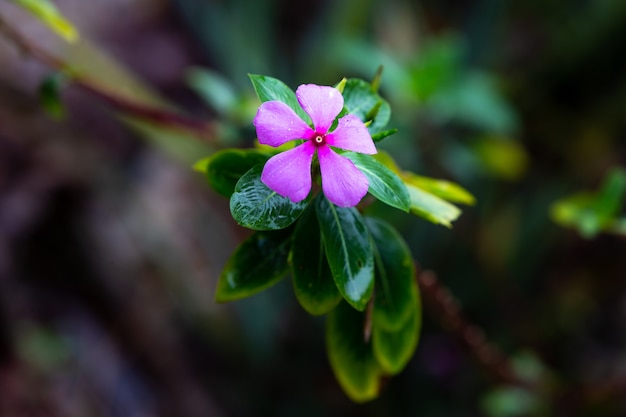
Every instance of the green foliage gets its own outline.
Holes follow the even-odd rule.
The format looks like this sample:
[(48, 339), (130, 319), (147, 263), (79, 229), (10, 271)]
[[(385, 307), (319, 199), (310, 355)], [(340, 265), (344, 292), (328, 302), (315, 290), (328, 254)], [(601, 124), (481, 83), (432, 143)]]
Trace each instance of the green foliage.
[(230, 208), (232, 216), (239, 225), (255, 230), (276, 230), (286, 228), (298, 219), (306, 207), (307, 201), (295, 203), (271, 190), (261, 180), (263, 165), (259, 164), (248, 171), (239, 179), (230, 200)]
[(408, 190), (400, 178), (392, 171), (369, 155), (357, 153), (346, 153), (345, 156), (351, 160), (365, 175), (369, 182), (369, 192), (380, 201), (392, 207), (408, 212), (410, 207), (410, 198)]
[(602, 232), (624, 233), (624, 218), (619, 218), (626, 194), (626, 170), (616, 168), (608, 173), (599, 191), (595, 193), (584, 192), (575, 194), (561, 199), (554, 203), (551, 209), (551, 215), (553, 220), (562, 226), (574, 228), (586, 238), (591, 238)]
[(371, 84), (363, 80), (357, 79), (348, 79), (345, 85), (343, 93), (344, 99), (344, 106), (348, 112), (357, 116), (364, 122), (369, 122), (368, 130), (372, 134), (381, 132), (389, 122), (391, 114), (391, 109), (389, 103), (381, 97), (374, 89)]
[(287, 274), (289, 269), (288, 258), (291, 241), (291, 230), (282, 230), (278, 232), (256, 232), (239, 246), (230, 258), (225, 266), (219, 279), (214, 299), (218, 302), (227, 302), (247, 297), (257, 293), (275, 284)]
[(201, 172), (205, 172), (208, 181), (212, 188), (218, 193), (226, 197), (230, 197), (235, 191), (236, 184), (243, 175), (255, 166), (266, 162), (269, 157), (268, 155), (259, 151), (252, 149), (245, 150), (231, 149), (226, 149), (215, 153), (211, 156), (199, 162), (195, 165), (195, 169)]
[(357, 210), (353, 208), (336, 207), (324, 197), (318, 197), (316, 203), (317, 214), (324, 245), (325, 253), (334, 279), (339, 291), (347, 302), (359, 311), (364, 310), (371, 296), (374, 282), (374, 262), (371, 241), (363, 218)]
[(53, 118), (58, 120), (65, 116), (65, 108), (60, 96), (60, 92), (66, 81), (66, 76), (62, 73), (56, 72), (46, 77), (40, 85), (39, 92), (40, 103), (47, 113)]
[(249, 74), (249, 77), (252, 83), (256, 93), (261, 102), (272, 101), (280, 101), (288, 105), (293, 110), (305, 121), (310, 122), (310, 118), (302, 108), (300, 105), (294, 92), (280, 80), (268, 76)]
[(315, 205), (311, 204), (303, 214), (296, 225), (291, 252), (291, 259), (294, 291), (301, 306), (312, 315), (321, 315), (327, 313), (337, 306), (342, 297), (337, 288), (325, 254), (323, 244), (320, 233), (320, 229), (316, 214)]
[(11, 0), (16, 4), (22, 7), (33, 15), (60, 36), (69, 42), (73, 42), (77, 40), (79, 36), (75, 27), (65, 18), (54, 4), (48, 0)]

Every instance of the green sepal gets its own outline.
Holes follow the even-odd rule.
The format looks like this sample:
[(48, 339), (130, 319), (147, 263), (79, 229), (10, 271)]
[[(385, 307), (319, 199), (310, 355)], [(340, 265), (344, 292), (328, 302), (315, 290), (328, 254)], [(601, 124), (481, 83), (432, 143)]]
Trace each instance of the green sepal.
[(364, 123), (370, 122), (368, 129), (371, 135), (382, 131), (389, 122), (391, 114), (391, 109), (389, 103), (380, 96), (374, 89), (370, 83), (360, 79), (351, 78), (347, 80), (343, 93), (344, 101), (344, 106), (350, 114), (353, 114), (360, 118)]
[(293, 229), (284, 230), (256, 232), (243, 242), (230, 257), (219, 278), (215, 295), (215, 301), (220, 303), (241, 299), (255, 294), (275, 284), (283, 278), (289, 271), (288, 259)]
[(275, 78), (267, 76), (252, 74), (248, 74), (257, 95), (261, 102), (274, 101), (279, 101), (288, 105), (303, 120), (310, 124), (310, 118), (301, 107), (293, 90), (281, 81)]
[(381, 368), (387, 373), (393, 375), (401, 372), (413, 356), (418, 344), (421, 325), (421, 310), (418, 305), (416, 308), (411, 309), (408, 317), (404, 324), (397, 330), (393, 331), (389, 331), (379, 326), (374, 325), (372, 332), (372, 342), (374, 355)]
[(373, 314), (373, 328), (380, 328), (389, 331), (396, 331), (403, 327), (412, 312), (418, 308), (416, 295), (415, 274), (415, 268), (410, 251), (403, 239), (395, 229), (387, 223), (378, 219), (367, 217), (366, 222), (373, 243), (376, 268), (375, 295)]
[(353, 152), (346, 152), (343, 155), (352, 161), (359, 170), (367, 177), (369, 184), (368, 192), (382, 202), (386, 204), (404, 211), (408, 212), (411, 206), (410, 196), (406, 186), (398, 176), (388, 168), (369, 155)]
[(300, 218), (295, 228), (292, 242), (291, 259), (294, 292), (301, 306), (309, 313), (313, 315), (324, 315), (337, 306), (342, 297), (338, 290), (333, 278), (324, 250), (314, 204), (310, 204)]
[(342, 302), (328, 315), (326, 326), (326, 344), (330, 365), (339, 383), (347, 395), (355, 402), (363, 402), (371, 400), (378, 396), (380, 388), (380, 379), (382, 372), (373, 354), (371, 341), (366, 342), (364, 334), (365, 314), (356, 311), (347, 304)]
[(234, 193), (236, 185), (240, 178), (253, 167), (259, 164), (263, 164), (269, 159), (270, 155), (254, 149), (226, 149), (215, 153), (209, 157), (200, 161), (194, 165), (194, 169), (205, 173), (209, 184), (216, 192), (225, 197), (229, 197)]
[(285, 228), (294, 223), (306, 208), (307, 200), (295, 203), (271, 190), (262, 182), (260, 177), (263, 169), (263, 163), (252, 168), (241, 177), (235, 186), (235, 190), (230, 199), (230, 210), (234, 220), (240, 225), (255, 230), (277, 230)]
[(363, 311), (371, 297), (374, 280), (374, 261), (371, 241), (363, 218), (356, 209), (338, 207), (329, 202), (325, 197), (316, 198), (316, 209), (326, 255), (334, 280), (340, 293), (347, 302), (359, 311)]

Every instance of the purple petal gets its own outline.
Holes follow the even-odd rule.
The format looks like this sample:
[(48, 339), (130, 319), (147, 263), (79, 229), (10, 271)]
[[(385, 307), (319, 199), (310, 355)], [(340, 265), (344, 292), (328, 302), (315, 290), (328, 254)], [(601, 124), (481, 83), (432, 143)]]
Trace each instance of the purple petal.
[(332, 87), (308, 84), (306, 85), (300, 85), (296, 91), (296, 95), (301, 106), (310, 117), (317, 132), (323, 134), (327, 133), (333, 122), (342, 109), (344, 102), (343, 97), (339, 91)]
[(318, 157), (320, 165), (322, 180), (322, 188), (325, 195), (333, 204), (343, 207), (351, 207), (356, 206), (367, 193), (369, 184), (367, 179), (363, 173), (348, 159), (336, 153), (326, 146), (320, 146), (318, 149)]
[(315, 146), (308, 141), (292, 149), (281, 153), (274, 156), (267, 161), (262, 172), (261, 179), (270, 189), (294, 202), (299, 202), (307, 197), (311, 188), (311, 164), (312, 158), (315, 152)]
[(326, 141), (329, 145), (343, 149), (366, 154), (375, 154), (377, 151), (373, 141), (365, 125), (357, 116), (349, 114), (339, 119), (337, 128), (331, 133), (326, 136)]
[(269, 101), (263, 103), (259, 108), (253, 122), (256, 128), (258, 138), (260, 143), (272, 146), (277, 147), (289, 141), (297, 139), (308, 139), (313, 136), (315, 132), (287, 105), (278, 101)]

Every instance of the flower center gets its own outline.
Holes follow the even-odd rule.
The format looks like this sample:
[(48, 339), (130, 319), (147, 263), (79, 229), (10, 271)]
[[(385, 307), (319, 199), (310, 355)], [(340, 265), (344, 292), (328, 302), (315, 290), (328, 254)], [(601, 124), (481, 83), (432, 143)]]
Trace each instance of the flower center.
[(324, 135), (317, 134), (313, 139), (314, 144), (318, 146), (321, 145), (325, 142), (325, 138)]

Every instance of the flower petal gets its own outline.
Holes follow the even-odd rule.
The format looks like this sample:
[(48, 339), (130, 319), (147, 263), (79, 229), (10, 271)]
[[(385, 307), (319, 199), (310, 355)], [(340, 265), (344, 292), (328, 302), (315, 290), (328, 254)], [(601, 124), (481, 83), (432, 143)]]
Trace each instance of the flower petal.
[(350, 114), (339, 119), (337, 128), (331, 133), (326, 135), (326, 141), (329, 145), (343, 149), (366, 154), (375, 154), (377, 151), (373, 141), (364, 123), (355, 115)]
[(261, 179), (270, 189), (294, 202), (299, 202), (307, 197), (311, 188), (311, 164), (312, 158), (315, 152), (315, 146), (308, 141), (292, 149), (281, 153), (274, 156), (267, 161), (262, 172)]
[(333, 87), (314, 85), (316, 84), (308, 84), (306, 85), (300, 85), (296, 91), (297, 98), (301, 106), (310, 117), (313, 122), (315, 129), (318, 133), (325, 134), (343, 108), (344, 101), (343, 97), (339, 91)]
[(272, 146), (277, 147), (289, 141), (299, 139), (308, 139), (313, 136), (315, 132), (286, 104), (278, 101), (269, 101), (263, 103), (259, 108), (253, 122), (256, 128), (258, 138), (260, 143)]
[(358, 204), (368, 191), (369, 184), (367, 179), (363, 173), (348, 159), (334, 152), (327, 146), (320, 146), (318, 149), (318, 157), (320, 165), (322, 180), (322, 188), (325, 195), (333, 204), (343, 207), (352, 207)]

